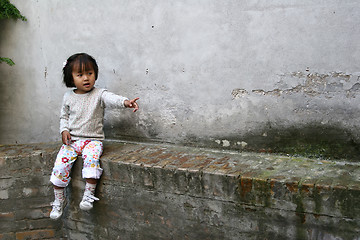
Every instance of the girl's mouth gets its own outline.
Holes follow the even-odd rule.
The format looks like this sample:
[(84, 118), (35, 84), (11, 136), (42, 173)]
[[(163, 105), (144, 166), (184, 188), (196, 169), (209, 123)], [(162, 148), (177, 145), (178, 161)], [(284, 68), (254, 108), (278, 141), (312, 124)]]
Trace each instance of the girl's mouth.
[(90, 85), (91, 84), (87, 83), (83, 85), (86, 87), (89, 87)]

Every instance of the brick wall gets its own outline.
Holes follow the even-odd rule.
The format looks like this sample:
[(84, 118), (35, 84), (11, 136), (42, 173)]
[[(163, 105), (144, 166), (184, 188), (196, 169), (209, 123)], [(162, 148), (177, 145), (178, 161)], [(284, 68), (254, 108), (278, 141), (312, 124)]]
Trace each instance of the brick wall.
[(0, 153), (0, 239), (55, 239), (63, 236), (63, 223), (49, 220), (50, 203), (52, 200), (52, 190), (48, 180), (51, 163), (50, 159), (54, 158), (58, 144), (54, 145), (49, 144), (47, 145), (42, 144), (38, 146), (33, 145), (11, 146), (2, 146)]
[(51, 221), (48, 216), (53, 195), (49, 180), (49, 175), (59, 144), (53, 144), (18, 146), (2, 146), (0, 153), (1, 178), (0, 201), (1, 232), (0, 239), (190, 239), (360, 239), (360, 208), (358, 204), (360, 197), (359, 169), (355, 163), (336, 163), (327, 161), (262, 154), (223, 152), (173, 146), (107, 142), (102, 160), (104, 172), (96, 194), (101, 200), (95, 204), (94, 209), (88, 212), (81, 211), (78, 205), (82, 197), (84, 182), (80, 177), (81, 165), (80, 160), (74, 166), (72, 183), (66, 190), (68, 204), (61, 219), (57, 221)]

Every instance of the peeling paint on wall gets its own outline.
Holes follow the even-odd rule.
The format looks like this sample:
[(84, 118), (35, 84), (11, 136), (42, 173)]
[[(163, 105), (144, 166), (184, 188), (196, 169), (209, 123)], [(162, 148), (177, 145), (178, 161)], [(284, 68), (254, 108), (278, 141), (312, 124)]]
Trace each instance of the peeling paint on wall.
[(223, 146), (226, 147), (230, 146), (230, 141), (226, 140), (222, 140)]
[[(271, 90), (256, 89), (249, 91), (258, 95), (265, 95), (276, 96), (287, 95), (297, 93), (305, 94), (311, 96), (326, 95), (326, 97), (331, 98), (338, 94), (344, 94), (347, 98), (354, 97), (360, 90), (360, 83), (358, 83), (360, 76), (353, 76), (350, 74), (339, 72), (334, 72), (326, 74), (314, 73), (295, 72), (287, 74), (279, 75), (280, 79), (278, 83), (279, 87)], [(237, 99), (249, 95), (248, 91), (240, 88), (235, 88), (231, 94), (233, 99)], [(288, 81), (294, 82), (295, 81), (300, 83), (293, 87), (289, 87), (287, 83)], [(357, 82), (351, 86), (350, 79), (355, 77)], [(347, 87), (350, 83), (350, 87), (346, 88)]]
[[(215, 140), (215, 142), (219, 145), (223, 144), (221, 145), (224, 147), (230, 147), (232, 142), (232, 141), (228, 140), (217, 140), (219, 139)], [(232, 145), (236, 146), (237, 145), (241, 147), (243, 150), (248, 144), (249, 143), (242, 141), (233, 141), (235, 143)]]
[(232, 99), (237, 99), (245, 96), (249, 94), (248, 93), (245, 89), (236, 88), (238, 89), (234, 89), (231, 94), (232, 95)]
[[(357, 93), (360, 92), (360, 83), (355, 83), (350, 89), (346, 91), (346, 96), (349, 98), (354, 98)], [(358, 80), (359, 82), (359, 78), (360, 78), (359, 76)]]
[(230, 145), (230, 141), (226, 140), (215, 140), (216, 143), (220, 145), (222, 142), (222, 146), (225, 147), (229, 147)]

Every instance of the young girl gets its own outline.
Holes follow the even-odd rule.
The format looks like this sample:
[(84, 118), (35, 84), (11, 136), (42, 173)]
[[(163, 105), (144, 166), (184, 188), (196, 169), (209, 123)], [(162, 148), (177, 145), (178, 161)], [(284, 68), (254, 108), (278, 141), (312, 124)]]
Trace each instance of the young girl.
[(84, 161), (82, 172), (82, 177), (86, 179), (86, 184), (84, 194), (79, 206), (83, 210), (88, 210), (92, 209), (94, 200), (100, 200), (94, 196), (94, 194), (97, 182), (103, 171), (100, 167), (99, 159), (103, 151), (103, 146), (102, 141), (104, 138), (103, 125), (104, 109), (109, 107), (128, 108), (134, 108), (134, 113), (140, 108), (136, 102), (140, 98), (135, 98), (131, 100), (124, 97), (113, 94), (104, 89), (95, 88), (94, 85), (98, 75), (98, 66), (94, 58), (85, 53), (75, 54), (68, 58), (63, 67), (63, 80), (66, 86), (76, 88), (65, 93), (61, 110), (60, 121), (60, 129), (63, 144), (57, 156), (50, 180), (54, 186), (55, 201), (52, 204), (52, 210), (49, 217), (53, 219), (58, 219), (62, 214), (65, 203), (64, 189), (69, 184), (70, 178), (70, 171), (78, 155), (81, 154)]

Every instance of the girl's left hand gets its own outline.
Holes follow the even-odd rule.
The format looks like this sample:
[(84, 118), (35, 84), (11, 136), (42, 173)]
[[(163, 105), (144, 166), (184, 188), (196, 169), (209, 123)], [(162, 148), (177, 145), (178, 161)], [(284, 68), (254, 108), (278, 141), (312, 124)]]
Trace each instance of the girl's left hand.
[(139, 109), (139, 105), (135, 102), (140, 99), (138, 98), (138, 96), (137, 98), (135, 98), (131, 100), (126, 100), (124, 103), (125, 107), (130, 108), (134, 108), (133, 112), (135, 112)]

